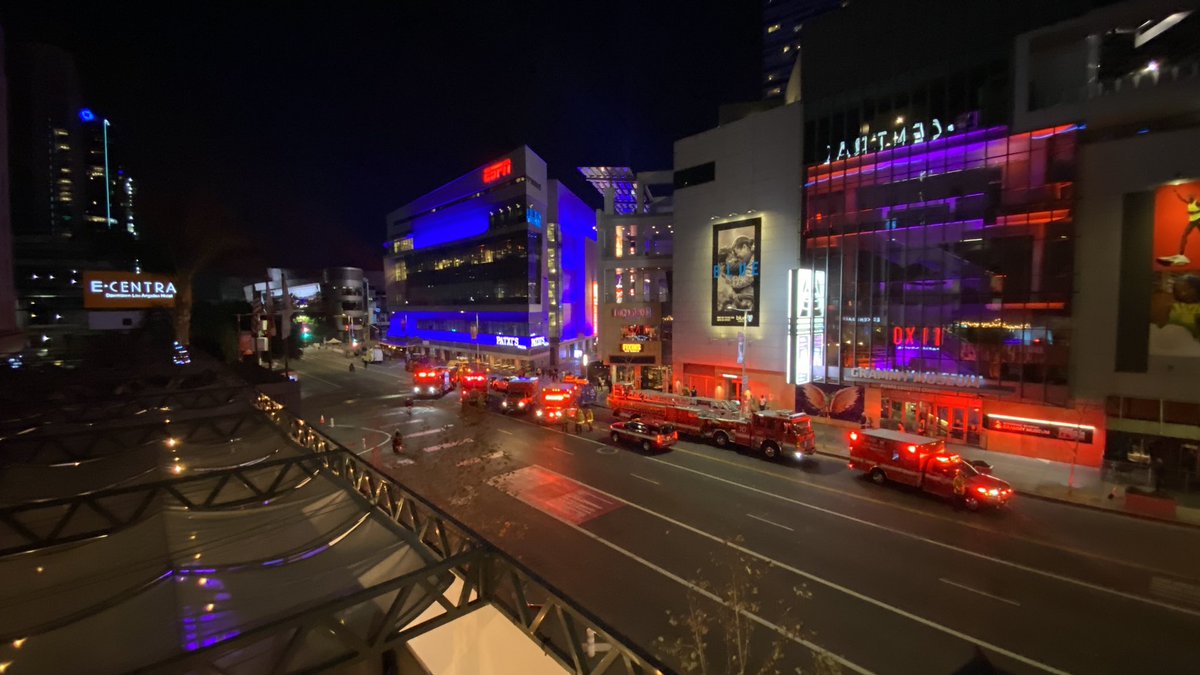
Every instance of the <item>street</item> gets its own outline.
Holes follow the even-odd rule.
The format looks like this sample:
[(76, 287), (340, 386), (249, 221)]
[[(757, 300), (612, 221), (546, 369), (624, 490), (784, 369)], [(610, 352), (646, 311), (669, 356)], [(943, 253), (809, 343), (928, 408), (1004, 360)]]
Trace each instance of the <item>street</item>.
[[(383, 464), (403, 484), (453, 501), (451, 511), (634, 641), (658, 652), (657, 637), (671, 641), (681, 632), (671, 621), (706, 603), (727, 602), (739, 568), (754, 566), (754, 602), (741, 607), (755, 626), (755, 654), (765, 653), (773, 642), (785, 645), (782, 670), (810, 666), (813, 650), (833, 655), (845, 672), (950, 673), (968, 663), (979, 648), (994, 665), (1008, 672), (1180, 672), (1192, 670), (1190, 645), (1200, 628), (1200, 531), (1019, 496), (1007, 512), (966, 513), (912, 490), (871, 485), (831, 456), (780, 464), (686, 440), (663, 453), (650, 455), (607, 442), (608, 415), (599, 414), (595, 431), (578, 435), (492, 412), (472, 422), (460, 412), (457, 392), (403, 407), (412, 380), (397, 361), (348, 372), (349, 360), (336, 351), (310, 351), (293, 365), (303, 386), (302, 416), (315, 424), (324, 415), (328, 432), (348, 447)], [(393, 458), (387, 438), (398, 428), (405, 437), (405, 455)]]

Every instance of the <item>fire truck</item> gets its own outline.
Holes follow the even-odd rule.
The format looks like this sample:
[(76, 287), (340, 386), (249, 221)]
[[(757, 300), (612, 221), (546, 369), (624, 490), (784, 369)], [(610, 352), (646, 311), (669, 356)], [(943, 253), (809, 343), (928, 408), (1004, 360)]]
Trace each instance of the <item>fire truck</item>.
[(575, 406), (575, 393), (572, 389), (562, 388), (548, 388), (542, 390), (538, 396), (535, 414), (539, 422), (547, 424), (556, 424), (561, 423), (567, 410)]
[(451, 384), (449, 374), (444, 368), (425, 367), (417, 370), (414, 374), (414, 384), (413, 391), (415, 396), (423, 398), (434, 398), (441, 397), (451, 389)]
[(476, 371), (464, 371), (460, 377), (460, 400), (463, 408), (470, 406), (486, 407), (488, 395), (488, 381), (486, 372)]
[(536, 395), (539, 384), (537, 380), (518, 378), (509, 381), (500, 405), (502, 410), (507, 413), (527, 413), (533, 409), (536, 401)]
[[(849, 432), (850, 468), (864, 472), (876, 483), (882, 485), (890, 481), (915, 487), (939, 497), (960, 500), (967, 509), (975, 510), (985, 505), (999, 507), (1006, 505), (1013, 493), (1011, 486), (1004, 481), (984, 473), (958, 455), (947, 451), (944, 441), (887, 429), (869, 429)], [(957, 491), (955, 481), (959, 481)]]
[(668, 421), (685, 431), (686, 424), (678, 424), (675, 420), (665, 419), (671, 410), (689, 409), (702, 413), (736, 414), (738, 410), (737, 402), (701, 397), (693, 397), (667, 393), (655, 390), (637, 389), (627, 383), (616, 383), (608, 398), (608, 403), (614, 417), (651, 416)]
[(724, 415), (708, 414), (702, 417), (706, 424), (704, 435), (720, 448), (735, 447), (744, 448), (762, 454), (765, 458), (773, 460), (785, 457), (800, 459), (815, 452), (815, 437), (808, 414), (781, 410), (755, 411), (749, 415)]
[(797, 458), (815, 453), (815, 437), (807, 414), (784, 411), (759, 411), (745, 416), (738, 411), (737, 402), (669, 394), (651, 390), (637, 390), (628, 385), (617, 384), (607, 399), (615, 417), (639, 417), (661, 421), (669, 424), (682, 434), (711, 441), (722, 448), (738, 446), (760, 452), (770, 460), (785, 456)]

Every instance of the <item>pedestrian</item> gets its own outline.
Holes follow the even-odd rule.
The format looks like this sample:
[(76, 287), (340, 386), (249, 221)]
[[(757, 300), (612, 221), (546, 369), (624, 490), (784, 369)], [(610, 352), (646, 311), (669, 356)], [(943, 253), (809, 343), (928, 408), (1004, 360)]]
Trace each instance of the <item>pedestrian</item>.
[(349, 372), (355, 372), (355, 367), (354, 363), (350, 363), (349, 366)]
[(759, 411), (766, 411), (768, 406), (767, 400), (767, 396), (764, 394), (760, 396), (759, 403)]
[(694, 398), (695, 397), (697, 396), (697, 390), (696, 388), (693, 384), (690, 389), (690, 396)]
[(585, 417), (586, 427), (589, 432), (593, 431), (594, 418), (594, 414), (590, 406), (585, 409)]
[(580, 408), (575, 408), (575, 433), (582, 433), (583, 430), (586, 423), (586, 419), (584, 411)]
[(393, 454), (400, 455), (403, 450), (403, 442), (401, 433), (398, 430), (394, 432), (391, 441)]

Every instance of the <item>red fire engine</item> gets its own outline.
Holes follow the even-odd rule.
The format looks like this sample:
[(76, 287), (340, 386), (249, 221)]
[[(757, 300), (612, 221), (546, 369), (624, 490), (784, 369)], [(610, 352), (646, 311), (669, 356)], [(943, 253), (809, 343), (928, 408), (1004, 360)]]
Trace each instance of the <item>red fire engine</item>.
[(550, 424), (561, 423), (565, 412), (575, 405), (575, 394), (573, 390), (562, 388), (548, 388), (541, 391), (538, 400), (535, 414), (539, 422)]
[(460, 377), (461, 390), (460, 399), (461, 403), (464, 408), (470, 405), (481, 407), (485, 407), (487, 403), (488, 388), (487, 373), (479, 371), (465, 371)]
[(415, 371), (413, 393), (418, 397), (433, 398), (442, 396), (451, 389), (449, 374), (444, 368), (432, 368), (426, 367)]
[(1003, 506), (1010, 500), (1013, 490), (1006, 482), (981, 472), (975, 466), (946, 450), (944, 441), (882, 428), (850, 432), (850, 456), (849, 467), (864, 472), (875, 482), (882, 485), (890, 481), (912, 486), (940, 497), (958, 499), (969, 509), (974, 510), (982, 505)]
[(808, 414), (781, 410), (756, 411), (749, 415), (725, 416), (712, 415), (706, 418), (708, 426), (706, 435), (719, 447), (739, 446), (760, 453), (768, 459), (777, 459), (784, 456), (799, 459), (815, 452), (815, 437)]
[(509, 381), (500, 408), (507, 413), (526, 413), (533, 409), (536, 400), (535, 396), (539, 385), (538, 381), (530, 379), (514, 378)]
[(784, 411), (761, 411), (746, 415), (741, 414), (733, 401), (676, 395), (650, 390), (636, 390), (629, 385), (617, 384), (607, 399), (615, 417), (638, 417), (666, 422), (683, 434), (710, 440), (720, 447), (740, 446), (758, 452), (771, 459), (785, 456), (798, 458), (815, 452), (815, 437), (807, 414)]

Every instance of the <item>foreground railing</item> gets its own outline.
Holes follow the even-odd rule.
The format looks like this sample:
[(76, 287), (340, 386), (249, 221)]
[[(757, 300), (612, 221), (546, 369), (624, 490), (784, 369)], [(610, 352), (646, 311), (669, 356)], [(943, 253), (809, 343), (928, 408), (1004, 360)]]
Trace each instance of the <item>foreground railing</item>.
[(447, 613), (429, 622), (394, 631), (380, 639), (384, 648), (390, 648), (445, 623), (482, 604), (491, 604), (567, 669), (582, 675), (621, 672), (633, 674), (670, 672), (668, 668), (528, 569), (448, 514), (387, 476), (266, 396), (260, 394), (257, 405), (296, 442), (322, 459), (330, 474), (341, 479), (387, 519), (402, 536), (414, 539), (438, 560), (439, 569), (451, 569), (463, 584), (456, 603), (439, 596), (437, 601)]

